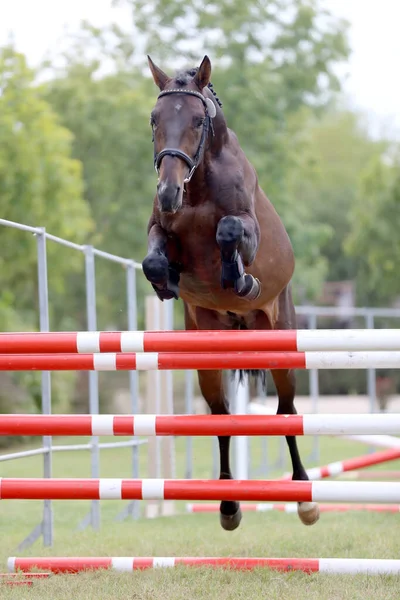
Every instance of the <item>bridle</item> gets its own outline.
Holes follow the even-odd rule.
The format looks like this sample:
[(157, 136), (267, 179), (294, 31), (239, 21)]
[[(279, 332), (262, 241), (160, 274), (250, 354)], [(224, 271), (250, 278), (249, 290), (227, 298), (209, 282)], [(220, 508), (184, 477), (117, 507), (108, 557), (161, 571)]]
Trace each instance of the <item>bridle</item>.
[[(199, 92), (191, 90), (177, 88), (163, 91), (158, 95), (158, 99), (164, 96), (174, 94), (183, 94), (195, 96), (201, 100), (205, 109), (205, 118), (201, 137), (199, 145), (195, 155), (192, 158), (180, 149), (170, 148), (166, 148), (158, 153), (154, 152), (154, 166), (158, 175), (162, 158), (167, 155), (180, 158), (186, 163), (189, 168), (189, 175), (184, 179), (184, 183), (189, 183), (195, 170), (199, 164), (204, 148), (209, 131), (214, 135), (214, 131), (212, 119), (215, 115), (210, 115), (209, 109), (215, 109), (215, 106), (211, 99), (205, 97)], [(154, 133), (153, 135), (153, 143), (154, 141)]]

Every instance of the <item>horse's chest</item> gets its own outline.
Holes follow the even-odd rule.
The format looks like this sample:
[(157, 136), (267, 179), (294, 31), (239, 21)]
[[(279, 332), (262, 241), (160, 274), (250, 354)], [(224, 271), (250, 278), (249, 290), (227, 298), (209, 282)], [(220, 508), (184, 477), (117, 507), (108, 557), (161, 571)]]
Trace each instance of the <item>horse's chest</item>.
[(177, 213), (171, 218), (162, 224), (168, 235), (168, 251), (169, 257), (175, 259), (183, 266), (183, 270), (194, 275), (200, 272), (203, 274), (216, 266), (219, 261), (219, 253), (216, 241), (216, 231), (218, 219), (214, 217), (213, 211), (194, 209), (192, 210), (186, 210), (181, 213)]

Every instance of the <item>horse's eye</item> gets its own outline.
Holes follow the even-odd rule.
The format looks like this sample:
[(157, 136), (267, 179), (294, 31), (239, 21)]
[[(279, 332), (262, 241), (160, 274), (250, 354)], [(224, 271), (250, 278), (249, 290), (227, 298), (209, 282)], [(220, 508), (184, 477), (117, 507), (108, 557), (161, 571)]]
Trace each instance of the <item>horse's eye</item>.
[(194, 119), (194, 123), (193, 123), (195, 128), (199, 128), (203, 126), (205, 121), (205, 118), (203, 117), (197, 117)]

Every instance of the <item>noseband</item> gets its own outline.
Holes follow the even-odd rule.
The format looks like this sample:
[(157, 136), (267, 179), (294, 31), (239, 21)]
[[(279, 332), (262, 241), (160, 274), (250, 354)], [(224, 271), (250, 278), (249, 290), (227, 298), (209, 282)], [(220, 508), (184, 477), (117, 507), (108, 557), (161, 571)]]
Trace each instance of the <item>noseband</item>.
[(191, 179), (195, 170), (199, 163), (209, 131), (211, 131), (214, 136), (214, 130), (212, 122), (213, 116), (210, 115), (209, 110), (212, 106), (215, 112), (215, 106), (211, 99), (205, 97), (199, 92), (193, 90), (179, 89), (164, 90), (159, 94), (158, 98), (168, 95), (175, 94), (183, 94), (195, 96), (201, 100), (205, 109), (205, 116), (206, 116), (199, 145), (195, 156), (192, 158), (184, 152), (179, 149), (169, 148), (164, 149), (158, 153), (154, 152), (154, 166), (158, 175), (162, 158), (167, 155), (180, 158), (186, 163), (189, 168), (189, 175), (184, 179), (184, 183), (188, 183)]

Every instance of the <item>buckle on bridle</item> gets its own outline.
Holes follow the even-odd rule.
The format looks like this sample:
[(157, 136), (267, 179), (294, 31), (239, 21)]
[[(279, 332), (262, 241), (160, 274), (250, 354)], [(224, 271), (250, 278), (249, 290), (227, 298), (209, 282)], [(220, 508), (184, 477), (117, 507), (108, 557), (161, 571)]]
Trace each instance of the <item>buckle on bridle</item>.
[(189, 174), (188, 175), (184, 180), (184, 184), (185, 183), (191, 182), (190, 181), (196, 169), (197, 165), (198, 164), (194, 164), (190, 170)]

